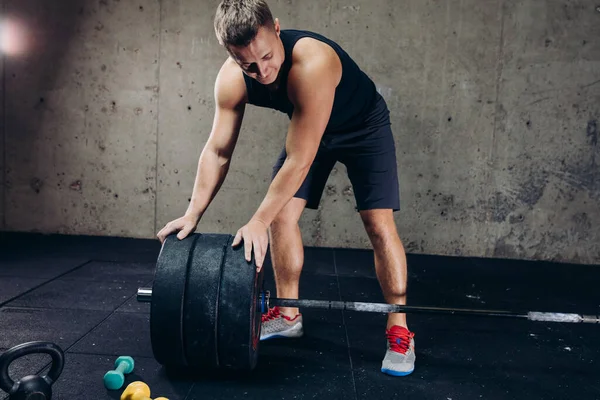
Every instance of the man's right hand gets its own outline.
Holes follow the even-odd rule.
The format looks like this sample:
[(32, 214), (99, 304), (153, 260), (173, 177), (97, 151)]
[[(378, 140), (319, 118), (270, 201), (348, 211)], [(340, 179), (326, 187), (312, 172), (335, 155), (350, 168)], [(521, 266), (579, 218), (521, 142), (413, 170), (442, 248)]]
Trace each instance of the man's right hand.
[(194, 232), (200, 219), (199, 217), (191, 214), (187, 214), (183, 216), (168, 223), (158, 232), (157, 236), (161, 243), (163, 243), (167, 236), (178, 231), (177, 238), (181, 240), (188, 236), (190, 233)]

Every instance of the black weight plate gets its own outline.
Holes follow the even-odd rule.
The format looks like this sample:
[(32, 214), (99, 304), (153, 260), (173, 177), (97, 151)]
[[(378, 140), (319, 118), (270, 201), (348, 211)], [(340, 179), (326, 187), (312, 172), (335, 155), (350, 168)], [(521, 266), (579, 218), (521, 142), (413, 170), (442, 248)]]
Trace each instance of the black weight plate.
[(234, 237), (230, 237), (225, 252), (222, 268), (219, 299), (219, 307), (217, 324), (219, 369), (232, 370), (252, 370), (256, 366), (258, 353), (261, 323), (261, 316), (257, 309), (259, 292), (262, 287), (262, 279), (263, 273), (257, 274), (254, 260), (250, 263), (245, 260), (243, 243), (234, 249), (231, 247)]
[(187, 366), (187, 362), (184, 349), (184, 341), (183, 314), (186, 284), (188, 272), (188, 266), (197, 236), (191, 235), (180, 241), (174, 234), (168, 236), (163, 244), (157, 260), (153, 285), (150, 316), (150, 329), (152, 349), (155, 359), (161, 364), (166, 366), (181, 367)]
[(219, 288), (221, 276), (222, 262), (226, 247), (229, 243), (230, 235), (208, 234), (196, 234), (198, 237), (195, 243), (188, 273), (185, 304), (183, 313), (184, 317), (185, 347), (188, 363), (192, 367), (214, 369), (218, 367), (216, 340), (216, 322), (218, 310)]

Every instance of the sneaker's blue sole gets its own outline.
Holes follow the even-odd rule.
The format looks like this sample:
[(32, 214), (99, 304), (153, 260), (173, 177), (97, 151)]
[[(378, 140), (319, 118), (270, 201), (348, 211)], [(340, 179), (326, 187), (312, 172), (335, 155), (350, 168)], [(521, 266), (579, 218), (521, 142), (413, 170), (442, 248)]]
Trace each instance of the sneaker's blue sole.
[(410, 374), (414, 371), (414, 369), (409, 371), (404, 372), (391, 370), (382, 368), (381, 371), (382, 372), (389, 375), (396, 376), (406, 376)]
[(271, 340), (269, 339), (285, 338), (289, 338), (288, 336), (280, 335), (273, 335), (275, 336), (271, 336), (264, 338), (260, 339), (260, 341)]

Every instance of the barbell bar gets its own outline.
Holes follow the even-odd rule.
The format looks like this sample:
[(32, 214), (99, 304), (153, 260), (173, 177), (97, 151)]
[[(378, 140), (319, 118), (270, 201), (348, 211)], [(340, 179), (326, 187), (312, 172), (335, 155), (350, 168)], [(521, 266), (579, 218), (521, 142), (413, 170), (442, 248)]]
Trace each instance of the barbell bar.
[[(260, 292), (257, 308), (263, 314), (271, 307), (308, 308), (335, 310), (344, 310), (360, 312), (387, 313), (424, 313), (496, 317), (526, 319), (530, 321), (541, 322), (584, 323), (600, 323), (600, 316), (552, 312), (492, 310), (415, 306), (367, 302), (298, 299), (276, 298), (270, 297), (269, 291)], [(137, 301), (150, 303), (152, 299), (152, 288), (139, 288), (137, 294)]]

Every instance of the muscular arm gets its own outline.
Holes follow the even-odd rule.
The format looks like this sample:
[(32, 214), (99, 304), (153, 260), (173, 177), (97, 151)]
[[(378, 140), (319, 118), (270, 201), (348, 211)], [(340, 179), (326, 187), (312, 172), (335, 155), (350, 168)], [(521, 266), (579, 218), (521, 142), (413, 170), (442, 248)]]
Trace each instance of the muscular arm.
[[(265, 198), (253, 218), (262, 222), (267, 226), (271, 224), (275, 217), (299, 189), (307, 174), (316, 155), (322, 137), (330, 117), (336, 88), (341, 78), (341, 64), (338, 57), (332, 49), (325, 45), (314, 45), (310, 42), (299, 48), (298, 59), (294, 58), (288, 79), (288, 95), (294, 106), (294, 110), (287, 135), (286, 146), (287, 157), (282, 167), (271, 184)], [(302, 46), (300, 41), (296, 47)]]
[(232, 155), (237, 142), (246, 104), (246, 90), (242, 73), (238, 66), (228, 59), (220, 70), (216, 80), (214, 92), (216, 107), (211, 133), (199, 159), (192, 197), (186, 213), (200, 218), (219, 190), (228, 172)]

